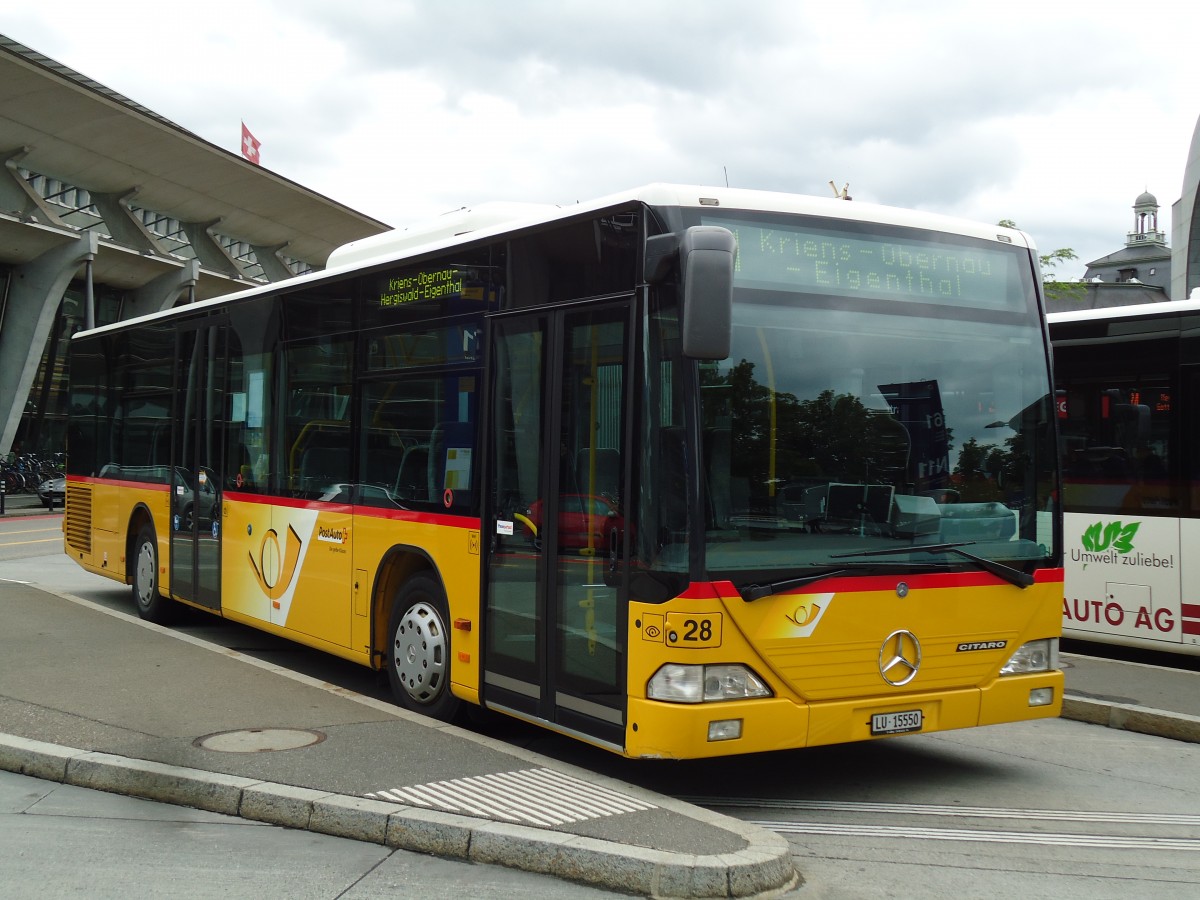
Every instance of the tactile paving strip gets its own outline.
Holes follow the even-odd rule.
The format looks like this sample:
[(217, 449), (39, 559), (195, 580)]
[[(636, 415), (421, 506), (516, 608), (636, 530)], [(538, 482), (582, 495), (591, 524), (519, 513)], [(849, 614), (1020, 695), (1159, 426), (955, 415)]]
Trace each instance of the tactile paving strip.
[(625, 813), (655, 809), (654, 805), (548, 769), (541, 768), (457, 779), (377, 791), (365, 795), (373, 799), (387, 800), (467, 815), (542, 826), (562, 825)]

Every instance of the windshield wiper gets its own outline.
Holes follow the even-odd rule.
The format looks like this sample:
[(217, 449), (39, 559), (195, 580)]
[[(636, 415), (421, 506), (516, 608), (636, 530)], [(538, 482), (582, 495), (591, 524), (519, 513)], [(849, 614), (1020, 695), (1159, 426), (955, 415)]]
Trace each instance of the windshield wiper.
[(939, 553), (943, 552), (955, 554), (976, 563), (980, 568), (1010, 583), (1023, 589), (1035, 583), (1032, 575), (1006, 565), (968, 552), (960, 548), (976, 544), (975, 540), (959, 542), (877, 549), (845, 554), (830, 555), (830, 558), (866, 557), (871, 556), (898, 555), (912, 552)]
[(764, 584), (751, 584), (739, 589), (740, 594), (745, 602), (750, 602), (794, 588), (803, 586), (850, 571), (847, 567), (824, 569), (813, 574), (806, 576)]

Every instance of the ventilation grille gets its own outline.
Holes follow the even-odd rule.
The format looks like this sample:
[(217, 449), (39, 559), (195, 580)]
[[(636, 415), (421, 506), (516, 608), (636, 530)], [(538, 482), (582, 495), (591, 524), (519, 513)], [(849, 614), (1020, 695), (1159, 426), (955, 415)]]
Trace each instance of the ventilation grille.
[(67, 545), (80, 553), (90, 554), (92, 550), (92, 489), (86, 486), (67, 483), (64, 523), (64, 527)]

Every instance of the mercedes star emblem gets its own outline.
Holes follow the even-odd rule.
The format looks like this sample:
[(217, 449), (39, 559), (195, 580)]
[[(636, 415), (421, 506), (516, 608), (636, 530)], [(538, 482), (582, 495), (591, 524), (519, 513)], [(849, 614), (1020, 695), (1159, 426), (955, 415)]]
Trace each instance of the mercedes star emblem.
[(894, 686), (902, 686), (911, 681), (917, 674), (921, 661), (921, 648), (919, 640), (912, 632), (905, 630), (898, 630), (889, 635), (882, 644), (879, 656), (879, 671), (886, 682)]

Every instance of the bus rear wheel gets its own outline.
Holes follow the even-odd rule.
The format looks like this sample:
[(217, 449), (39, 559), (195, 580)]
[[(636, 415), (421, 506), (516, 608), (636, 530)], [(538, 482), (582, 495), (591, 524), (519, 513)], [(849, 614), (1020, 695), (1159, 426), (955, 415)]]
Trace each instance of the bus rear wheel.
[(173, 602), (160, 594), (158, 578), (158, 554), (155, 530), (151, 524), (145, 524), (140, 530), (134, 545), (132, 576), (131, 580), (133, 597), (138, 614), (143, 619), (159, 624), (167, 624), (173, 619), (176, 609)]
[(451, 642), (448, 624), (448, 607), (444, 592), (437, 580), (427, 575), (419, 575), (407, 581), (394, 600), (389, 618), (388, 678), (395, 701), (404, 708), (443, 721), (454, 721), (461, 711), (462, 703), (450, 691), (450, 664)]

